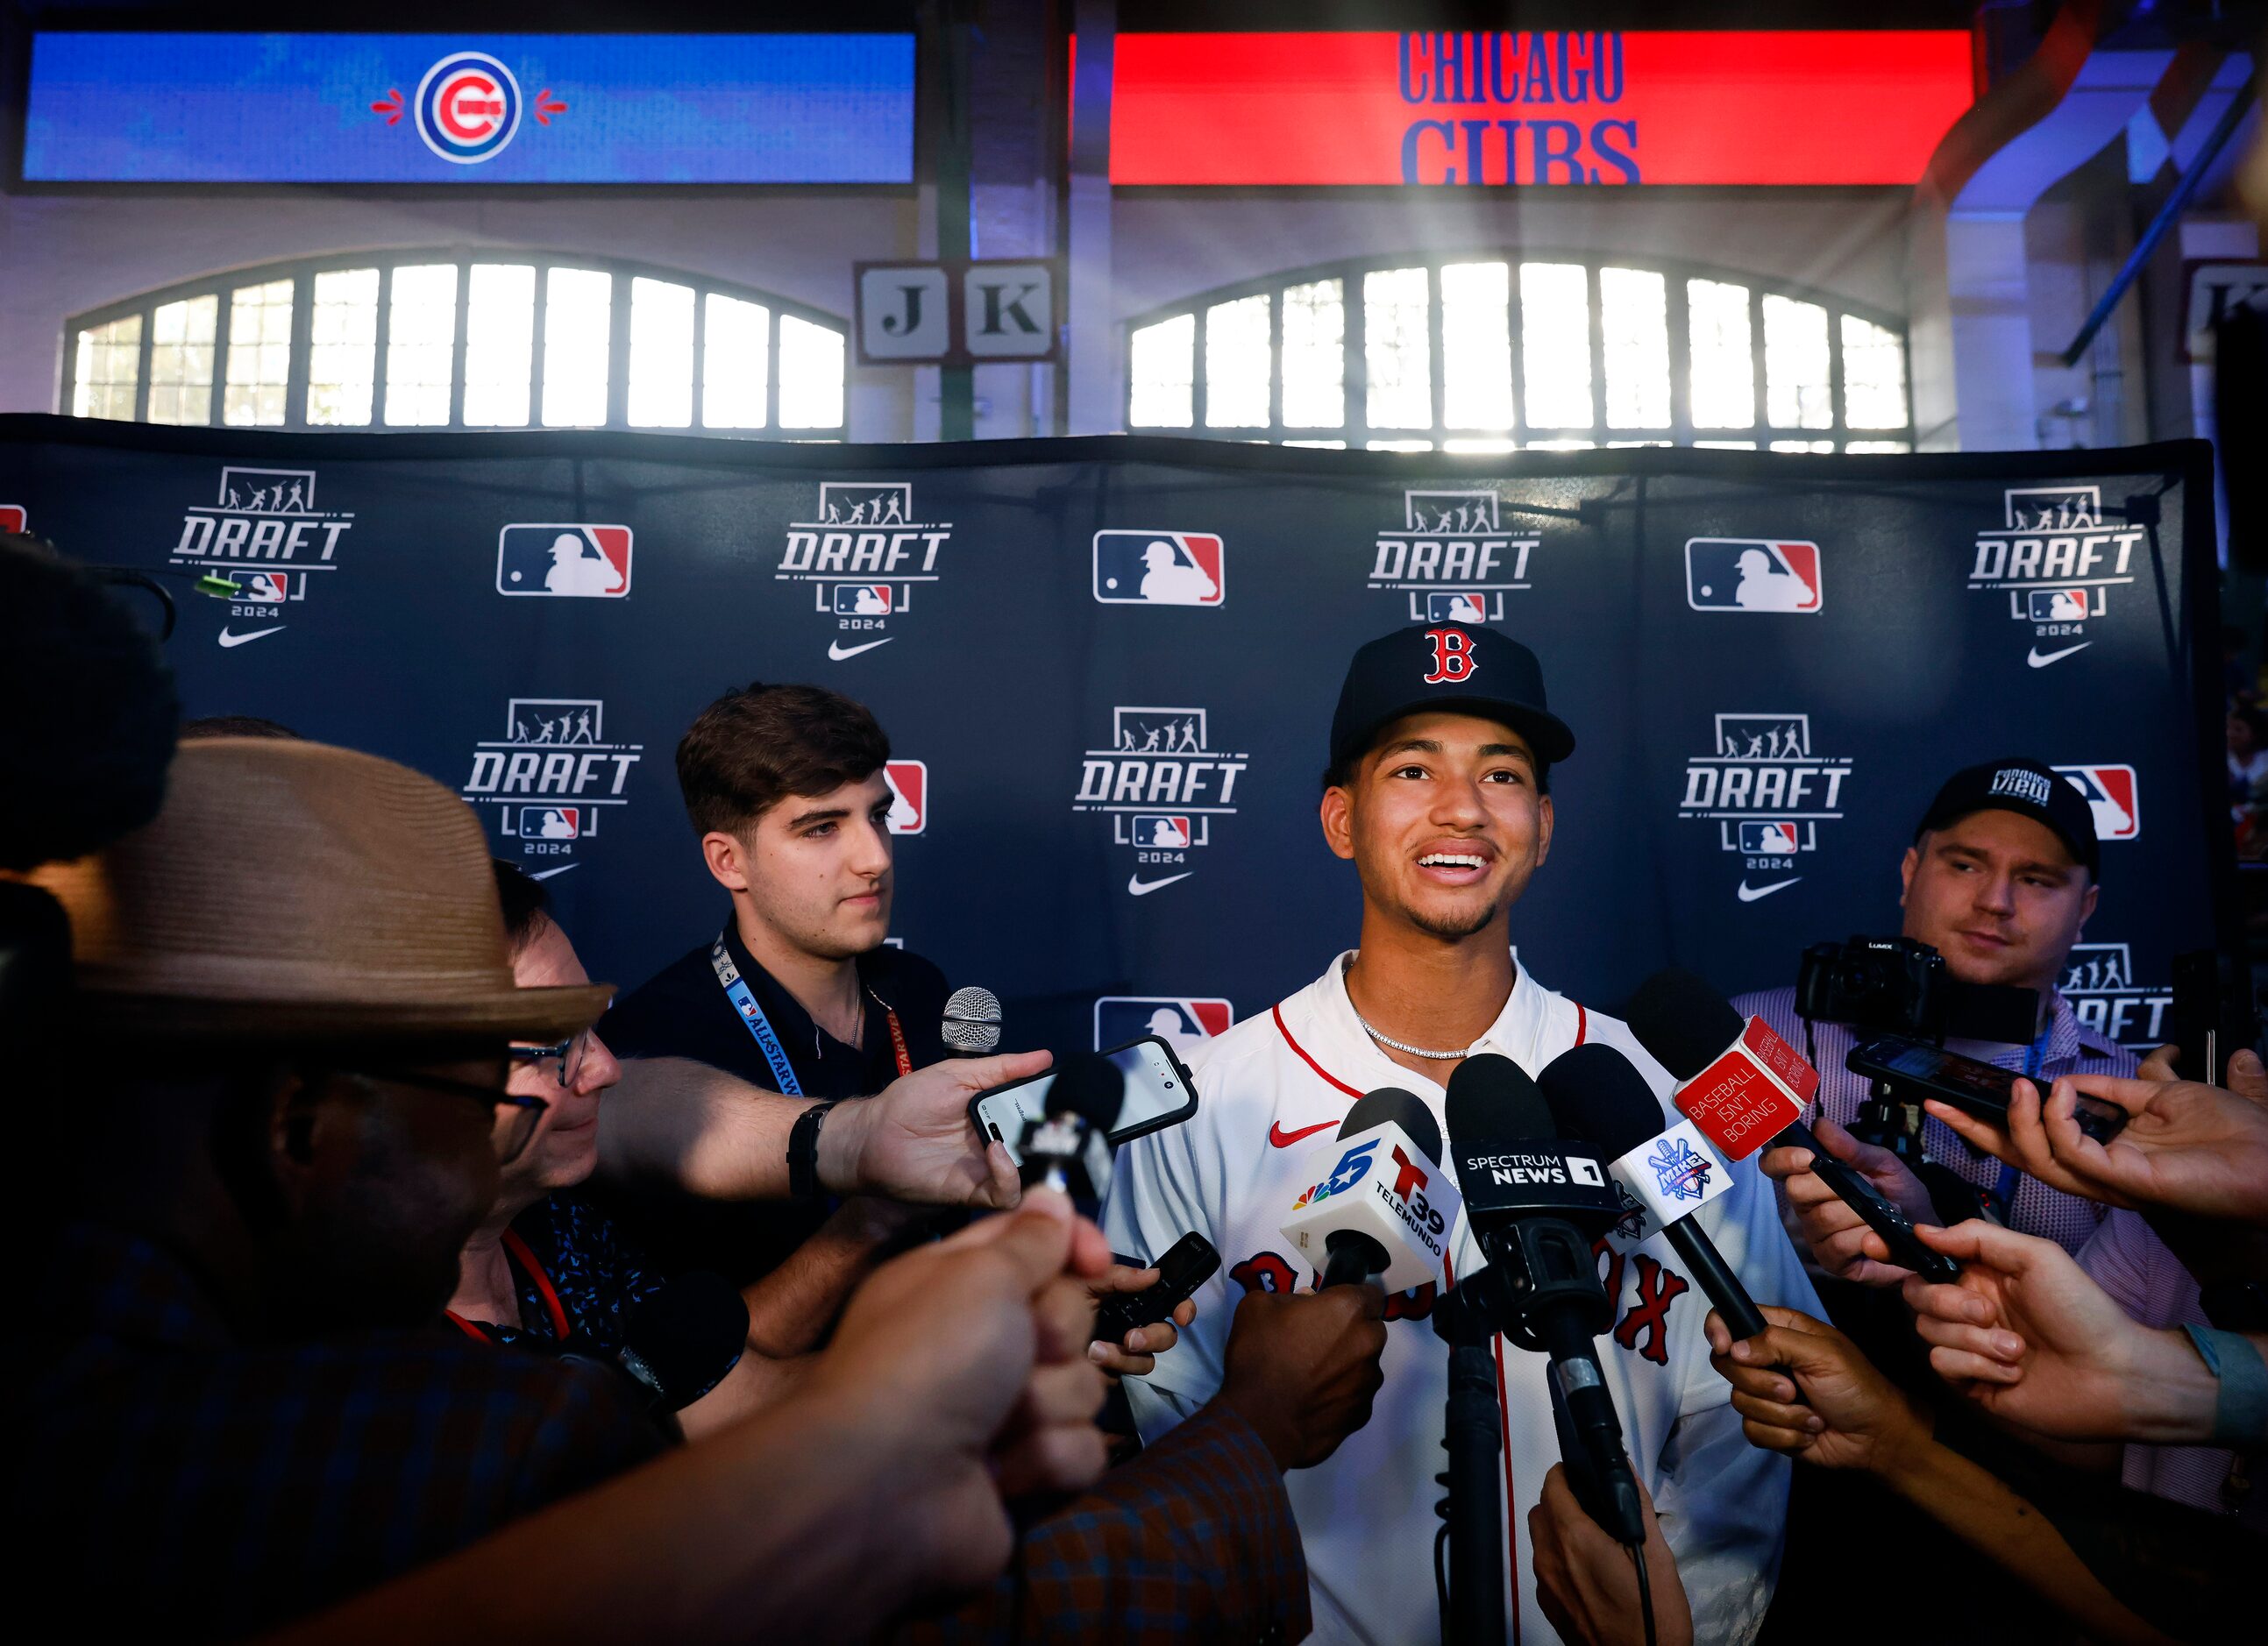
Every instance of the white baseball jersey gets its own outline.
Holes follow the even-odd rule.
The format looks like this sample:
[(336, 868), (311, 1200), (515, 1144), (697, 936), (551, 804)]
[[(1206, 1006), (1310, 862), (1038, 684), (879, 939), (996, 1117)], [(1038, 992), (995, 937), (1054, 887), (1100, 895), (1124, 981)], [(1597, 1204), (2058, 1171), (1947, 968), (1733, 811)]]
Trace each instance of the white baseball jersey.
[[(1441, 1120), (1444, 1089), (1387, 1058), (1359, 1025), (1344, 987), (1342, 955), (1314, 984), (1200, 1047), (1189, 1062), (1201, 1099), (1192, 1120), (1122, 1149), (1105, 1221), (1115, 1250), (1153, 1257), (1194, 1230), (1217, 1246), (1226, 1267), (1197, 1293), (1197, 1319), (1148, 1378), (1126, 1381), (1133, 1412), (1145, 1439), (1169, 1429), (1217, 1391), (1235, 1300), (1250, 1288), (1310, 1290), (1315, 1279), (1278, 1231), (1353, 1099), (1388, 1085), (1417, 1093)], [(1749, 1446), (1709, 1357), (1703, 1322), (1710, 1305), (1658, 1233), (1639, 1244), (1606, 1238), (1598, 1252), (1616, 1321), (1599, 1354), (1633, 1463), (1650, 1489), (1690, 1602), (1699, 1642), (1748, 1642), (1757, 1632), (1776, 1578), (1788, 1490), (1787, 1460)], [(1286, 1476), (1309, 1565), (1316, 1640), (1415, 1646), (1440, 1639), (1433, 1565), (1448, 1352), (1430, 1325), (1434, 1288), (1389, 1297), (1383, 1383), (1370, 1422), (1323, 1465)], [(1498, 1340), (1498, 1387), (1507, 1439), (1504, 1462), (1509, 1637), (1518, 1646), (1556, 1639), (1535, 1601), (1526, 1518), (1559, 1451), (1545, 1378), (1548, 1357)], [(1734, 1187), (1708, 1202), (1697, 1217), (1756, 1300), (1819, 1312), (1816, 1297), (1779, 1223), (1771, 1186), (1749, 1162), (1733, 1165)], [(1532, 1076), (1586, 1039), (1624, 1051), (1665, 1100), (1674, 1084), (1624, 1026), (1543, 988), (1517, 966), (1503, 1013), (1470, 1050), (1504, 1054)], [(1486, 1262), (1463, 1220), (1451, 1231), (1452, 1277)]]

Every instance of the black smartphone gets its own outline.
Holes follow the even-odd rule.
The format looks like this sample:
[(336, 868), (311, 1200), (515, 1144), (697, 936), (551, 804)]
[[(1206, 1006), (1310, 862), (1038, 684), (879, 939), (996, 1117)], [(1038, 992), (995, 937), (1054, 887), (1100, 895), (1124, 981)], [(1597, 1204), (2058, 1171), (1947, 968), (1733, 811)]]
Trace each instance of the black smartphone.
[[(1124, 1095), (1118, 1123), (1108, 1136), (1112, 1147), (1184, 1121), (1195, 1113), (1198, 1099), (1196, 1087), (1167, 1042), (1159, 1036), (1145, 1036), (1102, 1053), (1124, 1076)], [(968, 1106), (971, 1121), (982, 1137), (1002, 1143), (1017, 1165), (1022, 1165), (1019, 1145), (1027, 1122), (1044, 1115), (1046, 1094), (1056, 1076), (1052, 1070), (977, 1094)]]
[(1812, 1172), (1884, 1241), (1890, 1262), (1912, 1271), (1932, 1283), (1948, 1283), (1960, 1278), (1959, 1261), (1921, 1243), (1908, 1216), (1852, 1166), (1832, 1157), (1805, 1125), (1799, 1121), (1790, 1124), (1771, 1140), (1772, 1146), (1807, 1148), (1813, 1156)]
[(1094, 1340), (1121, 1343), (1128, 1332), (1167, 1319), (1180, 1304), (1193, 1295), (1222, 1265), (1219, 1253), (1202, 1234), (1188, 1232), (1152, 1265), (1160, 1273), (1160, 1280), (1142, 1292), (1113, 1296), (1098, 1306)]
[(2169, 1040), (2179, 1048), (2175, 1072), (2179, 1078), (2222, 1084), (2228, 1056), (2234, 1048), (2226, 1045), (2220, 1032), (2221, 971), (2219, 954), (2211, 949), (2178, 953), (2173, 959), (2172, 996)]
[[(1922, 1042), (1886, 1034), (1861, 1041), (1846, 1054), (1846, 1068), (1875, 1082), (1893, 1101), (1918, 1104), (1933, 1098), (2005, 1128), (2016, 1073)], [(2126, 1123), (2127, 1113), (2115, 1104), (2081, 1093), (2077, 1098), (2076, 1121), (2082, 1134), (2105, 1143)], [(2042, 1096), (2046, 1096), (2046, 1083), (2041, 1081)]]

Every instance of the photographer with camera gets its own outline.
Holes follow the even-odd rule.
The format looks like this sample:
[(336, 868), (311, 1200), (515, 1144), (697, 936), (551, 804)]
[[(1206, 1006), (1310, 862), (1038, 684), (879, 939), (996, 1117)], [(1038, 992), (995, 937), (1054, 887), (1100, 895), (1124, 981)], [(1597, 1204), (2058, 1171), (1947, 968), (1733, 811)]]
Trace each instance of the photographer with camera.
[[(1922, 816), (1900, 867), (1903, 944), (1875, 944), (1808, 978), (1807, 1001), (1793, 988), (1749, 995), (1734, 1003), (1806, 1051), (1821, 1075), (1816, 1109), (1808, 1119), (1828, 1151), (1852, 1165), (1918, 1222), (1951, 1223), (1983, 1210), (2017, 1231), (2052, 1239), (2074, 1254), (2095, 1236), (2106, 1209), (1977, 1152), (1933, 1116), (1918, 1136), (1937, 1195), (1891, 1149), (1862, 1143), (1850, 1135), (1871, 1094), (1869, 1081), (1845, 1069), (1845, 1057), (1864, 1032), (1882, 1028), (1928, 1038), (1933, 1026), (1947, 1028), (1947, 1048), (2048, 1084), (2067, 1075), (2132, 1076), (2138, 1059), (2080, 1021), (2056, 986), (2099, 896), (2099, 846), (2088, 800), (2043, 761), (2013, 758), (1965, 768), (1949, 777)], [(1896, 1285), (1907, 1273), (1867, 1256), (1860, 1220), (1809, 1172), (1804, 1150), (1773, 1150), (1763, 1157), (1764, 1170), (1783, 1182), (1786, 1205), (1819, 1266), (1830, 1275), (1867, 1285)], [(1967, 988), (2036, 991), (2026, 1040), (1975, 1039), (1930, 996), (1949, 983)], [(1926, 944), (1942, 959), (1941, 974), (1911, 944)]]

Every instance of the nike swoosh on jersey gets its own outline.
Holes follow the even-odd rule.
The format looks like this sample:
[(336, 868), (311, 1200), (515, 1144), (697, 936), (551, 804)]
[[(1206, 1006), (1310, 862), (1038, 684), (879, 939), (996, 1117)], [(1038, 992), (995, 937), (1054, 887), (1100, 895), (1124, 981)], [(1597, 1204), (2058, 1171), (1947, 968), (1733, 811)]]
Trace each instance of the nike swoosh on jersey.
[(1277, 1148), (1285, 1148), (1315, 1133), (1337, 1125), (1339, 1121), (1328, 1120), (1289, 1132), (1284, 1131), (1278, 1123), (1271, 1123), (1269, 1137), (1270, 1145)]
[(890, 643), (895, 636), (885, 637), (858, 645), (846, 647), (838, 642), (830, 643), (828, 654), (831, 660), (841, 661)]
[(277, 625), (268, 628), (238, 634), (224, 627), (217, 637), (219, 645), (225, 649), (229, 649), (282, 630), (286, 625)]
[(1752, 887), (1743, 879), (1737, 889), (1738, 899), (1743, 902), (1752, 902), (1799, 882), (1802, 877), (1795, 877), (1765, 885)]
[(543, 871), (532, 873), (530, 878), (541, 881), (561, 875), (580, 866), (578, 863), (571, 863)]
[(2028, 653), (2028, 664), (2035, 669), (2046, 666), (2091, 645), (2092, 642), (2081, 642), (2077, 644), (2043, 655), (2035, 645)]
[(1195, 871), (1185, 871), (1180, 874), (1145, 882), (1137, 876), (1130, 876), (1127, 888), (1131, 895), (1141, 896), (1189, 877)]

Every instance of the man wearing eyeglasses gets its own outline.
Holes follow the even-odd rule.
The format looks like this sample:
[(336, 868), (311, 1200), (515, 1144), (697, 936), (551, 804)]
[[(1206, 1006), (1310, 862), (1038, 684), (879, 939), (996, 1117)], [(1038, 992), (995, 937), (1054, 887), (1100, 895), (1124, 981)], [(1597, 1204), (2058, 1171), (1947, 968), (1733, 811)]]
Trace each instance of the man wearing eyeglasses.
[(608, 1378), (546, 1357), (500, 1354), (437, 1337), (429, 1326), (456, 1282), (460, 1249), (498, 1194), (500, 1164), (540, 1115), (506, 1089), (509, 1044), (572, 1042), (606, 1004), (606, 985), (520, 988), (510, 968), (478, 820), (441, 785), (389, 762), (321, 745), (235, 737), (182, 746), (158, 819), (94, 857), (31, 872), (70, 917), (77, 995), (62, 1030), (87, 1053), (37, 1107), (54, 1135), (24, 1153), (26, 1168), (64, 1181), (62, 1214), (26, 1290), (4, 1391), (17, 1420), (0, 1462), (0, 1541), (78, 1607), (86, 1631), (235, 1639), (379, 1582), (656, 1454), (662, 1437)]

